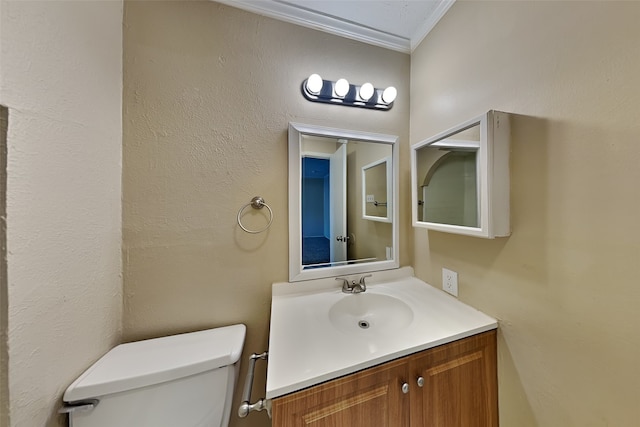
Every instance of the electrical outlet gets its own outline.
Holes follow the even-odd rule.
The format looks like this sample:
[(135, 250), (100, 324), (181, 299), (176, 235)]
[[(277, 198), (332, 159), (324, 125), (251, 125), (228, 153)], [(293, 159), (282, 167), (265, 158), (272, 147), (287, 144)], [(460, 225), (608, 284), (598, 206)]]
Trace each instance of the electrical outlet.
[(457, 297), (458, 295), (458, 276), (457, 272), (444, 268), (442, 270), (442, 286), (443, 290)]
[(366, 195), (366, 202), (368, 203), (372, 203), (376, 200), (375, 199), (374, 195)]

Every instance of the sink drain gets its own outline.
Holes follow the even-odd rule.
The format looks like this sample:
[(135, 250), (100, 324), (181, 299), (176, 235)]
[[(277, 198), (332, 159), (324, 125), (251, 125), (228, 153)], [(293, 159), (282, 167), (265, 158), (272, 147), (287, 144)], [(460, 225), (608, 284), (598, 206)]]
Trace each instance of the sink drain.
[(358, 322), (358, 326), (363, 329), (366, 329), (370, 327), (369, 321), (361, 320)]

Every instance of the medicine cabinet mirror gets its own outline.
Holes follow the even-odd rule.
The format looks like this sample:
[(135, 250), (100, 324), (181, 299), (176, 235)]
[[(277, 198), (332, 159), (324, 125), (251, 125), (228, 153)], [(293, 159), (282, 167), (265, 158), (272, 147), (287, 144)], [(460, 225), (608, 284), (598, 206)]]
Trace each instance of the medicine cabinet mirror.
[[(399, 236), (398, 217), (398, 151), (397, 136), (292, 123), (289, 126), (289, 281), (297, 281), (397, 268), (399, 264), (398, 243)], [(367, 202), (367, 196), (373, 196), (373, 202)]]
[(488, 238), (501, 237), (510, 235), (509, 208), (509, 114), (492, 110), (482, 115), (416, 144), (411, 148), (412, 174), (412, 208), (413, 226), (445, 232)]
[(362, 196), (361, 194), (363, 219), (384, 222), (391, 222), (391, 218), (388, 200), (391, 200), (392, 190), (391, 157), (386, 157), (375, 161), (362, 167)]

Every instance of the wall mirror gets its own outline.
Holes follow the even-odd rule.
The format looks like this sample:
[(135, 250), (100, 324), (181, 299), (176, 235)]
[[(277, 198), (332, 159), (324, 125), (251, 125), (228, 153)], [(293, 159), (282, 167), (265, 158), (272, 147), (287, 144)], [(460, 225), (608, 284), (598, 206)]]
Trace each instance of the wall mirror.
[(379, 159), (362, 167), (361, 179), (362, 185), (362, 195), (361, 195), (363, 219), (384, 222), (391, 222), (391, 212), (388, 201), (391, 199), (392, 191), (391, 157), (387, 156)]
[[(397, 136), (292, 123), (289, 126), (289, 281), (297, 281), (397, 268), (399, 264), (398, 243), (398, 151)], [(367, 196), (374, 196), (373, 202), (367, 204)]]
[(413, 225), (439, 231), (489, 238), (510, 235), (509, 212), (509, 118), (507, 113), (490, 111), (482, 115), (412, 146), (412, 193)]

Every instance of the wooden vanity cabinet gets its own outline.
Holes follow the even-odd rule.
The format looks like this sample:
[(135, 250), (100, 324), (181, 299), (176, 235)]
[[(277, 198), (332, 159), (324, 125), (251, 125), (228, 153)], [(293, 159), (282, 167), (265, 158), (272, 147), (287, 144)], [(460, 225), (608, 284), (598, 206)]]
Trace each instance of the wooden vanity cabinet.
[(273, 427), (494, 427), (498, 425), (496, 339), (496, 331), (490, 331), (427, 350), (272, 400)]
[(411, 407), (411, 427), (498, 427), (497, 367), (496, 332), (490, 331), (428, 350), (408, 357), (413, 387), (410, 391)]
[(410, 427), (409, 418), (410, 404), (409, 395), (402, 392), (402, 385), (408, 377), (408, 366), (404, 360), (397, 360), (334, 380), (272, 400), (272, 426), (277, 427), (354, 427), (358, 426), (377, 427)]

